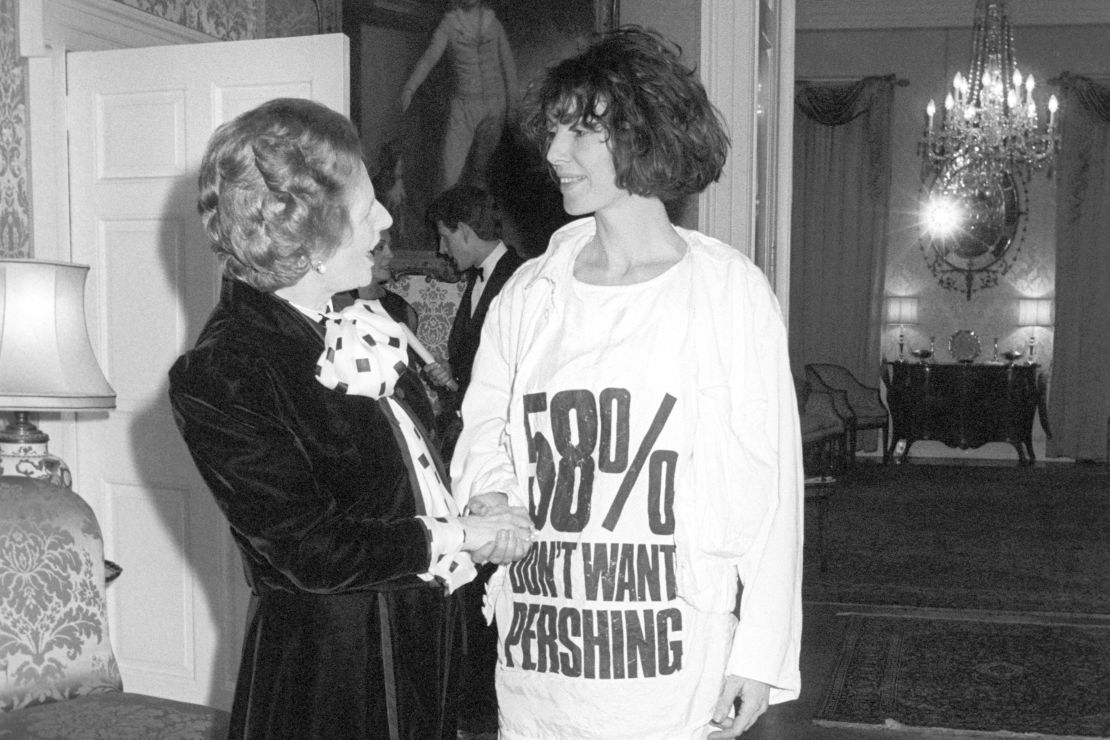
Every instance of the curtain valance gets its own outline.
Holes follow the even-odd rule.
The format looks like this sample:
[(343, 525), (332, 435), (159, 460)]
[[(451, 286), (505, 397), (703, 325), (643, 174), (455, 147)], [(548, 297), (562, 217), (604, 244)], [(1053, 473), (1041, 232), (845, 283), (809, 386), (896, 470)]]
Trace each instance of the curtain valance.
[(896, 75), (891, 75), (865, 77), (854, 83), (827, 83), (799, 81), (795, 85), (795, 102), (799, 110), (812, 120), (825, 126), (838, 126), (846, 124), (870, 110), (877, 95), (888, 95), (890, 90), (896, 82)]
[(1068, 100), (1077, 102), (1090, 114), (1099, 118), (1105, 123), (1110, 124), (1110, 87), (1084, 76), (1063, 72), (1056, 81), (1060, 87), (1062, 92)]

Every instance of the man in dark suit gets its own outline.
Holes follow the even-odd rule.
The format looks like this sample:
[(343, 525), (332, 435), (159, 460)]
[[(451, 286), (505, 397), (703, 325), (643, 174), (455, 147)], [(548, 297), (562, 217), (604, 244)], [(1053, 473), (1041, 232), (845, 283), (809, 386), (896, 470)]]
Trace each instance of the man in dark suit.
[(507, 280), (523, 261), (502, 239), (502, 212), (496, 200), (486, 191), (470, 185), (458, 185), (446, 191), (433, 200), (428, 209), (427, 218), (439, 234), (439, 250), (451, 260), (457, 270), (467, 276), (468, 281), (449, 335), (447, 361), (428, 366), (427, 373), (431, 380), (439, 386), (446, 386), (450, 379), (458, 384), (458, 391), (438, 390), (443, 409), (440, 429), (448, 434), (441, 439), (444, 461), (449, 461), (458, 429), (458, 411), (471, 377), (471, 372), (480, 339), (482, 325), (491, 302)]
[[(426, 373), (436, 385), (443, 406), (437, 425), (443, 459), (448, 464), (461, 427), (459, 408), (469, 383), (483, 323), (491, 302), (523, 260), (502, 241), (502, 212), (495, 199), (486, 191), (470, 185), (456, 185), (438, 196), (428, 207), (427, 218), (439, 234), (439, 248), (468, 279), (449, 337), (447, 361), (425, 366)], [(482, 613), (482, 597), (491, 569), (481, 569), (475, 582), (467, 585), (463, 598), (469, 637), (461, 684), (464, 695), (460, 699), (459, 737), (474, 740), (497, 737), (497, 707), (494, 683), (497, 643), (497, 628), (486, 624)], [(458, 390), (453, 392), (444, 387), (452, 379), (458, 384)]]

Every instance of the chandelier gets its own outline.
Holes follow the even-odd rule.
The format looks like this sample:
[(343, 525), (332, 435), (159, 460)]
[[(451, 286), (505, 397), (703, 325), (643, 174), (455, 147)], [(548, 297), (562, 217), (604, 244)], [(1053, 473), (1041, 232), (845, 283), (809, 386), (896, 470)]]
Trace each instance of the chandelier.
[(972, 60), (967, 76), (957, 72), (946, 98), (940, 120), (936, 122), (937, 106), (931, 99), (926, 109), (926, 128), (920, 145), (925, 177), (939, 175), (955, 164), (963, 168), (969, 164), (986, 172), (1007, 173), (1027, 179), (1034, 172), (1052, 165), (1059, 143), (1056, 127), (1057, 98), (1049, 97), (1047, 126), (1041, 130), (1033, 94), (1035, 83), (1032, 74), (1024, 77), (1018, 70), (1014, 54), (1012, 33), (1005, 0), (977, 0), (975, 8)]

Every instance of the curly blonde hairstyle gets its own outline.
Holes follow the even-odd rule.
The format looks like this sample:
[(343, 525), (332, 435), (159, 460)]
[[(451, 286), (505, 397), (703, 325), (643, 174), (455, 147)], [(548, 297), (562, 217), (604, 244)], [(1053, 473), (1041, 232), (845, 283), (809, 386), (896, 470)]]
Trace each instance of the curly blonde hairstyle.
[(346, 117), (320, 104), (304, 99), (273, 99), (218, 127), (209, 141), (198, 177), (198, 209), (213, 251), (221, 257), (224, 274), (268, 292), (296, 283), (318, 261), (329, 258), (349, 232), (348, 192), (355, 169), (361, 164), (361, 146), (356, 129)]

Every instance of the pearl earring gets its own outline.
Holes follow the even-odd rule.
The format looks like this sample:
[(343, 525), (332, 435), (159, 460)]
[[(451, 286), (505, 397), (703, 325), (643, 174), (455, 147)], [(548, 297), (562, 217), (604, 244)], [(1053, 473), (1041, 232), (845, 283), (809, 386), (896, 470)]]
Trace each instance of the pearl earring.
[(327, 269), (326, 265), (321, 261), (316, 261), (313, 265), (313, 267), (317, 273), (321, 274), (321, 275), (326, 273)]

